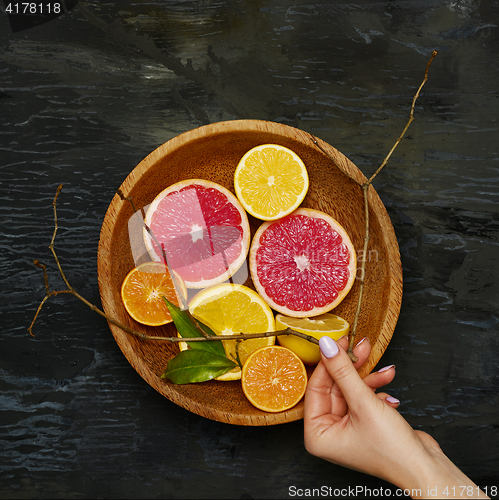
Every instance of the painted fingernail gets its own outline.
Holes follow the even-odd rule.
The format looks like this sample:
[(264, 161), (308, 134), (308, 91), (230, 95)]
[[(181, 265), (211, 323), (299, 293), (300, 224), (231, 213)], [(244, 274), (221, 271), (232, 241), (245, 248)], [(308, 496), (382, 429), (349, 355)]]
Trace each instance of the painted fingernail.
[(389, 365), (384, 367), (379, 370), (378, 369), (378, 373), (380, 373), (388, 370), (392, 368), (395, 368), (395, 365), (393, 364), (391, 365)]
[(386, 397), (386, 401), (390, 403), (397, 404), (401, 402), (397, 399), (391, 396), (387, 396), (389, 397)]
[(335, 341), (331, 338), (327, 336), (324, 336), (319, 339), (319, 345), (322, 352), (326, 358), (331, 358), (338, 354), (339, 350), (337, 345)]
[(368, 337), (365, 337), (359, 341), (356, 345), (356, 347), (363, 343), (363, 342), (367, 340), (369, 343), (369, 341)]

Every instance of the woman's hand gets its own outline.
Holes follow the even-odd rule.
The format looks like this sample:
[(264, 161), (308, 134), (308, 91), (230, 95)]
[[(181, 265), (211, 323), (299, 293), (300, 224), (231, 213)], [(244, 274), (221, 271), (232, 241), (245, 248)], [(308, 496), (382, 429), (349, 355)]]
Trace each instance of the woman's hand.
[[(322, 337), (320, 341), (322, 358), (309, 381), (305, 397), (305, 407), (304, 424), (306, 449), (312, 454), (339, 465), (378, 477), (409, 491), (413, 497), (426, 497), (431, 489), (437, 487), (440, 497), (446, 485), (452, 498), (452, 486), (473, 485), (476, 498), (480, 493), (487, 498), (443, 453), (436, 441), (424, 432), (414, 430), (396, 409), (400, 402), (385, 393), (374, 393), (377, 389), (391, 382), (396, 374), (393, 365), (361, 378), (356, 371), (368, 357), (371, 349), (368, 339), (364, 339), (353, 350), (359, 360), (353, 365), (346, 353), (347, 338), (340, 339), (337, 343), (329, 337)], [(456, 489), (456, 495), (462, 490)]]

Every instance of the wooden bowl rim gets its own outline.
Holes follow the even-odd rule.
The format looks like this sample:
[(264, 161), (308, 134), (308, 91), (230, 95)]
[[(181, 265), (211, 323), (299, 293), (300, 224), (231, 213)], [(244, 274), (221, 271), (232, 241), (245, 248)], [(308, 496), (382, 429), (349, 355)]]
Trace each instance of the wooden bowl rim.
[[(360, 183), (367, 180), (361, 171), (346, 157), (331, 145), (304, 131), (279, 123), (262, 120), (233, 120), (209, 124), (179, 134), (158, 147), (143, 159), (129, 174), (120, 187), (120, 191), (125, 197), (129, 195), (137, 181), (161, 158), (192, 141), (228, 132), (265, 132), (297, 140), (306, 145), (310, 140), (310, 147), (320, 149), (334, 157), (336, 166), (344, 173)], [(125, 349), (129, 342), (129, 335), (111, 322), (107, 322), (118, 345), (130, 364), (148, 384), (165, 397), (177, 405), (203, 417), (226, 423), (252, 426), (273, 425), (295, 421), (303, 418), (303, 401), (295, 407), (282, 413), (262, 415), (234, 415), (203, 405), (180, 394), (156, 375), (132, 349)], [(359, 372), (363, 376), (368, 375), (378, 362), (392, 337), (400, 310), (402, 293), (402, 271), (396, 235), (385, 207), (371, 184), (368, 193), (368, 204), (376, 214), (383, 231), (383, 238), (397, 254), (390, 260), (390, 280), (391, 284), (388, 294), (387, 316), (378, 337), (381, 341), (372, 346), (371, 355)], [(124, 201), (117, 192), (112, 199), (105, 216), (101, 230), (98, 251), (98, 280), (101, 299), (104, 310), (108, 314), (108, 304), (113, 303), (112, 294), (104, 279), (111, 263), (107, 261), (112, 239), (108, 236), (113, 234), (113, 223), (117, 218)]]

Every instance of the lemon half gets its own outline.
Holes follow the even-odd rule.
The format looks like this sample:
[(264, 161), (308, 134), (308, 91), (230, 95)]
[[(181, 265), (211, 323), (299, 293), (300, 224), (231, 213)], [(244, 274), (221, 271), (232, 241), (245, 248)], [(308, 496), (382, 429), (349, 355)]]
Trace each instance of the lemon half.
[(255, 217), (262, 220), (276, 220), (289, 214), (299, 207), (306, 195), (309, 185), (309, 177), (304, 163), (294, 151), (280, 145), (272, 144), (264, 144), (251, 149), (242, 157), (236, 169), (234, 177), (234, 183), (236, 195), (246, 211)]
[[(290, 328), (304, 334), (310, 335), (318, 339), (323, 336), (329, 336), (336, 340), (349, 333), (350, 326), (348, 322), (339, 316), (330, 313), (327, 313), (311, 318), (305, 318), (287, 317), (281, 314), (277, 314), (276, 319), (276, 330), (281, 330), (286, 328)], [(320, 351), (319, 346), (299, 337), (291, 335), (279, 335), (278, 340), (279, 344), (288, 348), (297, 354), (306, 365), (314, 365), (318, 363), (320, 359)]]
[[(225, 283), (205, 289), (194, 296), (189, 303), (189, 310), (194, 317), (209, 327), (218, 335), (226, 335), (242, 333), (262, 333), (275, 331), (275, 323), (273, 314), (271, 309), (255, 291), (243, 285), (229, 283)], [(265, 337), (238, 341), (234, 340), (223, 341), (226, 356), (235, 362), (238, 358), (243, 365), (250, 354), (259, 348), (275, 344), (275, 336)], [(237, 367), (215, 379), (224, 381), (241, 379), (241, 367)], [(186, 343), (180, 342), (179, 348), (183, 350), (188, 348)]]

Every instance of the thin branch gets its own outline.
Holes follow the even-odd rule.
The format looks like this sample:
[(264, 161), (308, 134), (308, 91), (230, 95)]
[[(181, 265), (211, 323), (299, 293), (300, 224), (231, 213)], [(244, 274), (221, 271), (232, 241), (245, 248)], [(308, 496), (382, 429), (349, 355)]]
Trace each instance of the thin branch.
[(427, 65), (424, 77), (422, 82), (415, 95), (414, 95), (410, 112), (409, 119), (405, 127), (390, 151), (381, 164), (367, 182), (370, 184), (376, 176), (381, 171), (388, 161), (394, 151), (400, 142), (414, 119), (414, 111), (416, 102), (419, 96), (422, 89), (428, 78), (428, 74), (430, 66), (433, 60), (436, 56), (438, 52), (434, 50), (430, 59)]
[(50, 290), (48, 276), (45, 264), (39, 262), (37, 259), (32, 263), (43, 271), (45, 288), (45, 295), (39, 305), (32, 321), (28, 329), (31, 336), (34, 336), (33, 331), (33, 327), (40, 312), (43, 306), (49, 298), (62, 294), (70, 294), (77, 298), (91, 309), (122, 330), (143, 340), (164, 341), (168, 341), (173, 343), (184, 342), (192, 342), (216, 340), (231, 340), (243, 340), (283, 335), (293, 335), (304, 339), (318, 345), (318, 340), (311, 336), (289, 329), (281, 330), (274, 332), (252, 333), (238, 333), (231, 335), (215, 336), (206, 334), (200, 327), (196, 320), (194, 320), (198, 329), (202, 332), (203, 336), (194, 338), (170, 337), (148, 335), (133, 329), (123, 324), (107, 314), (91, 303), (78, 293), (70, 284), (63, 271), (55, 249), (55, 240), (58, 230), (57, 203), (57, 199), (62, 189), (62, 184), (58, 186), (54, 199), (52, 203), (54, 208), (54, 229), (52, 238), (49, 246), (55, 259), (59, 271), (68, 289), (66, 290)]
[(46, 293), (39, 305), (31, 324), (28, 328), (30, 335), (34, 336), (32, 329), (37, 318), (45, 302), (51, 297), (61, 294), (69, 294), (74, 296), (103, 317), (110, 322), (126, 332), (143, 340), (162, 341), (168, 341), (172, 343), (185, 342), (211, 341), (214, 340), (243, 340), (284, 335), (291, 335), (296, 336), (318, 345), (318, 339), (289, 328), (282, 330), (272, 332), (252, 333), (238, 333), (220, 336), (216, 335), (209, 335), (203, 332), (204, 336), (191, 338), (157, 336), (153, 335), (148, 335), (133, 329), (112, 318), (87, 300), (72, 288), (65, 290), (50, 290), (48, 284), (48, 278), (45, 265), (36, 260), (33, 265), (43, 270), (46, 287)]
[(50, 297), (65, 293), (73, 293), (69, 290), (53, 291), (50, 290), (48, 280), (48, 276), (46, 270), (46, 266), (38, 261), (40, 260), (36, 260), (32, 263), (37, 267), (43, 269), (44, 277), (46, 294), (43, 298), (39, 305), (32, 321), (29, 327), (28, 326), (28, 331), (30, 335), (34, 337), (32, 330), (33, 326), (42, 308), (45, 303)]
[[(370, 237), (368, 192), (371, 184), (374, 179), (384, 167), (400, 142), (414, 119), (414, 111), (416, 102), (424, 85), (428, 78), (428, 74), (431, 63), (436, 56), (438, 52), (434, 50), (426, 68), (425, 74), (421, 84), (413, 98), (408, 121), (399, 137), (381, 164), (370, 178), (366, 182), (361, 183), (345, 171), (344, 175), (352, 180), (359, 185), (362, 190), (364, 202), (365, 224), (365, 230), (363, 246), (363, 260), (361, 264), (361, 271), (358, 300), (352, 328), (350, 334), (348, 353), (353, 362), (357, 361), (357, 357), (353, 353), (353, 349), (355, 342), (356, 332), (361, 310), (363, 293), (365, 281), (365, 273), (367, 249)], [(334, 160), (328, 152), (322, 147), (314, 136), (311, 136), (311, 141), (325, 154), (334, 162)]]
[(357, 357), (353, 354), (353, 349), (355, 341), (356, 332), (361, 310), (365, 280), (365, 267), (369, 238), (369, 210), (368, 197), (369, 181), (361, 186), (362, 187), (364, 203), (365, 223), (365, 230), (363, 250), (363, 260), (361, 264), (361, 271), (358, 301), (351, 332), (349, 342), (349, 346), (347, 352), (354, 363), (357, 361)]
[(148, 340), (167, 341), (172, 343), (187, 342), (198, 342), (218, 340), (245, 340), (259, 338), (263, 338), (286, 335), (293, 335), (308, 341), (319, 346), (319, 340), (312, 336), (288, 328), (283, 330), (255, 333), (237, 333), (225, 335), (210, 335), (205, 333), (205, 337), (194, 337), (190, 338), (178, 337), (163, 337), (143, 334), (139, 332), (133, 332), (132, 334), (137, 336), (144, 340)]
[(58, 220), (56, 204), (57, 204), (57, 199), (62, 189), (63, 185), (64, 184), (60, 184), (57, 189), (53, 202), (52, 202), (54, 214), (54, 229), (51, 241), (49, 247), (53, 255), (62, 278), (70, 291), (72, 288), (67, 279), (63, 271), (54, 247), (55, 240), (58, 229)]

